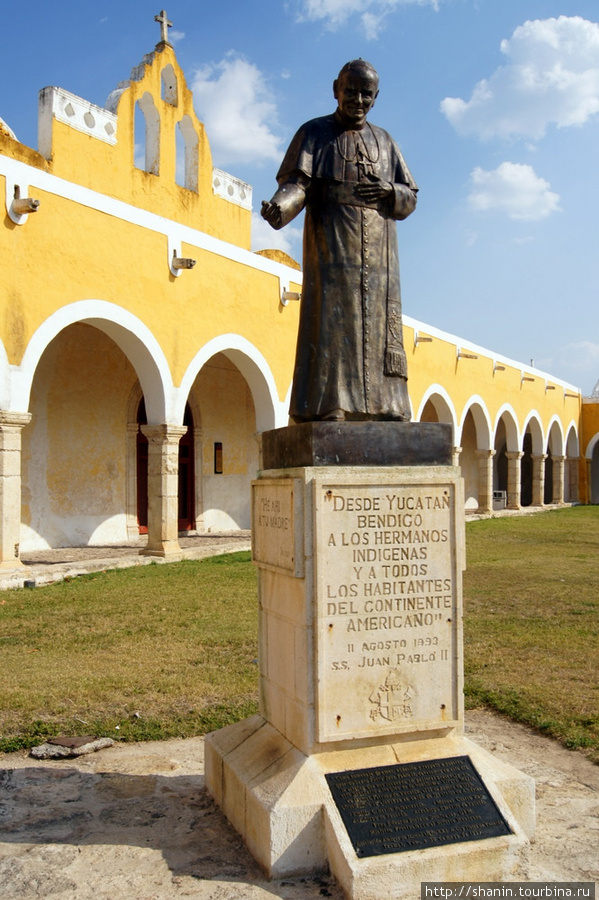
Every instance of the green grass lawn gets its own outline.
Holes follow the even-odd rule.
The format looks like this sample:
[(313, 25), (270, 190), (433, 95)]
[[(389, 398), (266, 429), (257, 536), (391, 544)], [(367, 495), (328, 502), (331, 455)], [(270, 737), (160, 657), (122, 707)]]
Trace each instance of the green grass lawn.
[(570, 748), (584, 748), (599, 762), (599, 506), (589, 506), (546, 512), (541, 515), (489, 519), (467, 525), (467, 567), (464, 584), (465, 686), (467, 706), (484, 704), (561, 740)]
[(257, 710), (257, 628), (256, 575), (247, 552), (204, 560), (109, 571), (81, 577), (45, 587), (7, 591), (0, 594), (0, 647), (2, 678), (0, 685), (0, 751), (31, 746), (56, 733), (105, 735), (130, 740), (143, 740), (200, 734), (250, 715)]
[[(99, 734), (127, 740), (143, 740), (202, 734), (255, 712), (257, 708), (257, 620), (256, 575), (246, 552), (205, 560), (110, 571), (40, 588), (0, 592), (0, 751), (32, 746), (55, 734)], [(599, 759), (599, 507), (581, 507), (529, 516), (493, 519), (468, 523), (464, 605), (466, 705), (485, 705), (531, 725)]]

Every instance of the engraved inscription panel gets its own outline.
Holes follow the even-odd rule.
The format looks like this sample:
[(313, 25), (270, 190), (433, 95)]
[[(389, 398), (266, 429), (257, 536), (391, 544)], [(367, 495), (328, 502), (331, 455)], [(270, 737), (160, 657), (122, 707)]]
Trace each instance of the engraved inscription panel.
[(298, 576), (298, 567), (301, 563), (301, 554), (297, 553), (296, 525), (302, 526), (294, 520), (294, 479), (285, 479), (271, 480), (266, 479), (252, 483), (252, 554), (255, 563)]
[(455, 485), (452, 481), (416, 484), (317, 484), (315, 496), (318, 548), (316, 556), (317, 602), (318, 739), (324, 742), (381, 734), (404, 733), (444, 726), (458, 719), (458, 603), (461, 585), (457, 562), (455, 531)]
[(327, 774), (326, 779), (357, 856), (367, 857), (506, 835), (512, 833), (469, 758), (457, 757)]

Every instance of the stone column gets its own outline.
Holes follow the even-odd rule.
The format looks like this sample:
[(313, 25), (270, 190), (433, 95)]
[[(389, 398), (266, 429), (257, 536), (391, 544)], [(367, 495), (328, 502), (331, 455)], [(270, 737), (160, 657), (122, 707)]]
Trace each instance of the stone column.
[(567, 463), (569, 475), (569, 500), (574, 503), (579, 502), (579, 481), (580, 459), (577, 457), (567, 457)]
[(532, 500), (531, 505), (535, 507), (544, 506), (545, 475), (545, 462), (547, 458), (547, 454), (532, 454)]
[(23, 427), (31, 421), (31, 414), (0, 411), (0, 568), (15, 568), (21, 566), (20, 555), (21, 492), (21, 434)]
[(455, 467), (460, 465), (460, 458), (462, 451), (462, 446), (454, 446), (452, 449), (452, 463)]
[(566, 456), (553, 456), (553, 497), (552, 499), (554, 504), (564, 504), (564, 486), (565, 464)]
[(141, 430), (148, 440), (148, 539), (146, 547), (139, 552), (144, 555), (176, 559), (182, 557), (178, 539), (178, 447), (180, 439), (188, 430), (185, 426), (162, 425), (141, 425)]
[(496, 452), (493, 448), (488, 450), (477, 450), (476, 452), (479, 462), (478, 495), (478, 513), (491, 513), (493, 509), (492, 497), (493, 493), (493, 458)]
[(505, 453), (508, 461), (507, 496), (507, 508), (515, 510), (520, 509), (521, 505), (521, 460), (524, 454), (520, 451), (511, 451)]

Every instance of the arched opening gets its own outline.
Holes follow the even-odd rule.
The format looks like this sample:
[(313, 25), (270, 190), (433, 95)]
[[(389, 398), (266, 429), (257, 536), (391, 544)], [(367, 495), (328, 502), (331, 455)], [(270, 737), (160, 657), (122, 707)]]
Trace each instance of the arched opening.
[(161, 97), (163, 101), (173, 106), (178, 106), (178, 88), (176, 76), (173, 66), (169, 64), (162, 69), (161, 76)]
[(462, 448), (460, 459), (461, 474), (464, 479), (465, 503), (465, 509), (471, 511), (478, 509), (479, 505), (479, 464), (477, 450), (477, 437), (475, 421), (471, 410), (469, 411), (464, 421), (460, 443)]
[(428, 399), (422, 411), (419, 422), (428, 422), (435, 423), (439, 422), (439, 418), (437, 410), (434, 404), (430, 398)]
[(547, 442), (546, 457), (544, 464), (544, 493), (543, 498), (545, 504), (550, 504), (561, 501), (564, 497), (559, 496), (560, 468), (560, 458), (564, 456), (564, 448), (562, 431), (558, 422), (554, 421), (550, 428)]
[[(505, 423), (503, 417), (499, 422), (496, 431), (494, 444), (495, 454), (493, 461), (493, 487), (494, 493), (498, 492), (502, 495), (501, 502), (501, 509), (505, 506), (507, 501), (508, 475), (507, 439)], [(498, 498), (494, 498), (494, 503), (499, 508), (500, 502)]]
[(580, 453), (579, 446), (578, 437), (573, 426), (569, 431), (566, 443), (566, 461), (565, 484), (565, 501), (575, 503), (579, 501), (579, 457)]
[(226, 531), (250, 528), (250, 507), (251, 481), (255, 478), (259, 465), (255, 406), (249, 384), (240, 370), (225, 353), (217, 353), (203, 365), (194, 381), (190, 394), (193, 409), (198, 408), (201, 422), (201, 453), (198, 451), (198, 466), (196, 472), (196, 496), (201, 496), (202, 510), (197, 512), (198, 525), (206, 531)]
[[(184, 424), (188, 431), (179, 440), (178, 466), (178, 528), (180, 532), (195, 531), (195, 439), (193, 415), (189, 403), (185, 407)], [(147, 420), (144, 397), (139, 402), (137, 413), (136, 460), (136, 500), (138, 534), (147, 534), (148, 530), (148, 440), (140, 427), (147, 424)]]
[(190, 117), (186, 115), (178, 124), (175, 130), (176, 144), (176, 183), (185, 188), (197, 192), (198, 188), (198, 136)]
[(91, 324), (76, 322), (66, 327), (51, 340), (39, 358), (32, 381), (29, 408), (32, 415), (31, 423), (23, 432), (22, 477), (22, 551), (56, 547), (116, 545), (128, 542), (126, 499), (127, 490), (126, 425), (128, 399), (138, 376), (131, 362), (112, 339)]
[(160, 151), (160, 117), (150, 93), (146, 92), (136, 104), (134, 131), (134, 163), (136, 167), (155, 175), (159, 175)]

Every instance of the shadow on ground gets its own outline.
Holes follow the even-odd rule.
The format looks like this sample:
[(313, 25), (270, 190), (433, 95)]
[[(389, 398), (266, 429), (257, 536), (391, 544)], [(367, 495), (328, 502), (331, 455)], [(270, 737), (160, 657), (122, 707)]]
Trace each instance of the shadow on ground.
[[(341, 897), (332, 881), (326, 878), (269, 882), (212, 800), (205, 787), (203, 776), (181, 775), (126, 774), (107, 771), (85, 771), (58, 763), (50, 765), (0, 770), (0, 828), (3, 844), (0, 860), (0, 881), (3, 898), (53, 897), (88, 897), (82, 890), (82, 866), (94, 870), (92, 897), (123, 895), (148, 898), (178, 896), (226, 898), (271, 897), (299, 900), (321, 897)], [(145, 894), (140, 892), (136, 881), (143, 883)]]

